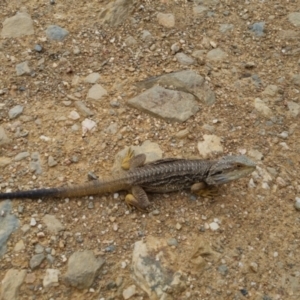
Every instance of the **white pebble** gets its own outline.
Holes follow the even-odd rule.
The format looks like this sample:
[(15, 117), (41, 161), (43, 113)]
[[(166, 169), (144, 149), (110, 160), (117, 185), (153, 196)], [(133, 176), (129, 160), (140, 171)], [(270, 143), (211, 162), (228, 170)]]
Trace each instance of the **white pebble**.
[(300, 198), (298, 197), (296, 197), (295, 206), (296, 210), (300, 211)]
[(40, 139), (47, 142), (51, 140), (51, 138), (43, 135), (42, 136), (41, 134)]
[(209, 224), (210, 229), (214, 231), (215, 231), (220, 228), (219, 227), (218, 223), (214, 222), (213, 222)]
[(36, 226), (37, 222), (36, 222), (35, 218), (31, 218), (30, 225), (30, 226), (34, 227), (32, 226)]
[(69, 118), (73, 120), (78, 120), (80, 117), (81, 116), (77, 113), (79, 112), (73, 111), (71, 111), (69, 115)]

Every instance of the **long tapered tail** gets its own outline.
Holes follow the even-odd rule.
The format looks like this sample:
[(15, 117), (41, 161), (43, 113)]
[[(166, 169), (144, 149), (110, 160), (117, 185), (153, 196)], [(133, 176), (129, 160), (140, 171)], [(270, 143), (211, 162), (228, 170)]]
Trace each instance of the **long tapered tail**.
[(64, 187), (44, 189), (31, 190), (25, 191), (20, 191), (5, 193), (0, 193), (0, 199), (8, 199), (21, 198), (36, 199), (46, 197), (77, 197), (108, 193), (115, 192), (121, 190), (125, 190), (129, 188), (129, 185), (127, 184), (125, 179), (121, 178), (122, 179), (110, 179), (101, 181), (95, 180), (80, 185), (76, 185)]

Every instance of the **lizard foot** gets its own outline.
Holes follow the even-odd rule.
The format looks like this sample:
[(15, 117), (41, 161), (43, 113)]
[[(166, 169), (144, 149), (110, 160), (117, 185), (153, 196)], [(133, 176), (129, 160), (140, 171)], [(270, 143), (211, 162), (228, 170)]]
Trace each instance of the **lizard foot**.
[(218, 195), (218, 189), (215, 187), (208, 186), (207, 184), (203, 182), (201, 182), (193, 184), (191, 188), (191, 192), (200, 196), (204, 198), (212, 198)]
[(130, 210), (134, 207), (143, 212), (147, 212), (147, 208), (150, 204), (148, 197), (146, 193), (142, 188), (138, 186), (134, 186), (133, 188), (132, 186), (132, 194), (127, 194), (125, 198), (125, 201)]
[(122, 169), (127, 170), (131, 169), (130, 168), (130, 163), (132, 159), (134, 156), (134, 150), (133, 150), (129, 147), (126, 155), (123, 159), (121, 163), (121, 165)]

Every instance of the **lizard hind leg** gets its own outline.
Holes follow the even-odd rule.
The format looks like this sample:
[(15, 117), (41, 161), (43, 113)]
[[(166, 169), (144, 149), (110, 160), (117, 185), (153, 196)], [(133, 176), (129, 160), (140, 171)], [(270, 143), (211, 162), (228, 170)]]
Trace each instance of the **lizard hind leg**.
[(150, 204), (148, 197), (144, 189), (139, 186), (133, 186), (131, 189), (131, 194), (127, 194), (125, 198), (125, 201), (129, 208), (130, 208), (134, 207), (143, 212), (147, 211), (147, 209)]
[(212, 198), (218, 195), (219, 193), (217, 188), (215, 187), (208, 186), (205, 182), (196, 182), (198, 183), (194, 183), (191, 187), (191, 192), (200, 196), (204, 198)]
[(138, 167), (143, 166), (146, 160), (146, 155), (144, 154), (134, 155), (134, 150), (133, 150), (129, 147), (126, 155), (123, 159), (121, 163), (121, 165), (122, 169), (126, 170), (133, 169)]

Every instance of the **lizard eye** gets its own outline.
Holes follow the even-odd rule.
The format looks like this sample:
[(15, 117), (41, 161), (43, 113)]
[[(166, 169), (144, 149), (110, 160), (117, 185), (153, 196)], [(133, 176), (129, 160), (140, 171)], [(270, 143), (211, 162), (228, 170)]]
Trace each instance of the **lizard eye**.
[(222, 171), (217, 171), (219, 172), (214, 173), (214, 175), (219, 175), (223, 173)]
[(242, 168), (242, 165), (238, 163), (239, 164), (236, 164), (237, 169), (238, 168)]

